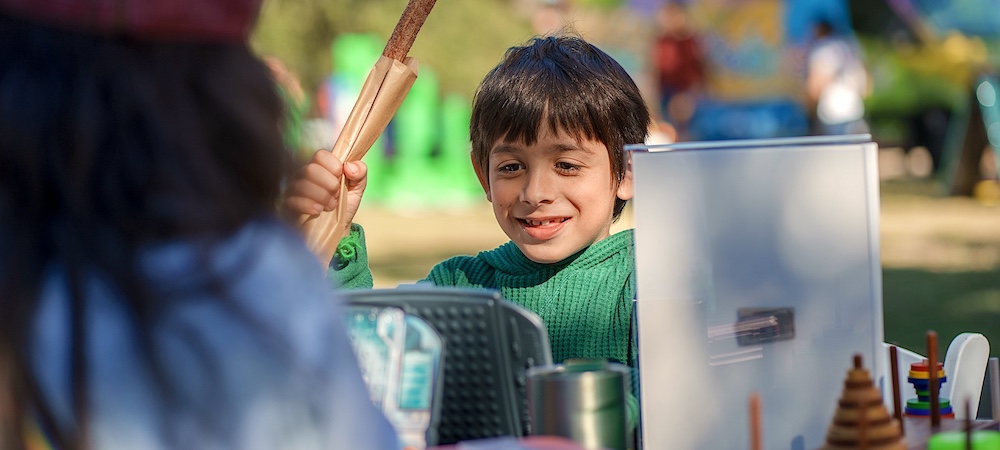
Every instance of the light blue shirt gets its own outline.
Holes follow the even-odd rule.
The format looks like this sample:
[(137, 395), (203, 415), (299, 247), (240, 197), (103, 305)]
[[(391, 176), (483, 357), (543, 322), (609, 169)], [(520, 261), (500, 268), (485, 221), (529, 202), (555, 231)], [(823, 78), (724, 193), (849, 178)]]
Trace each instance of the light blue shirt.
[[(159, 394), (136, 317), (122, 300), (122, 294), (102, 274), (90, 273), (86, 278), (85, 315), (89, 379), (91, 448), (102, 449), (398, 449), (398, 440), (391, 426), (370, 401), (339, 313), (338, 298), (330, 293), (324, 280), (324, 268), (291, 230), (271, 219), (249, 224), (218, 246), (208, 258), (202, 258), (203, 242), (176, 242), (153, 247), (142, 253), (139, 272), (148, 278), (146, 286), (164, 300), (149, 331), (152, 346), (164, 360), (163, 375), (177, 390), (170, 395)], [(60, 424), (73, 423), (70, 375), (70, 301), (64, 267), (51, 267), (45, 278), (31, 351), (42, 394)], [(203, 409), (203, 416), (191, 409), (173, 407), (174, 402)]]

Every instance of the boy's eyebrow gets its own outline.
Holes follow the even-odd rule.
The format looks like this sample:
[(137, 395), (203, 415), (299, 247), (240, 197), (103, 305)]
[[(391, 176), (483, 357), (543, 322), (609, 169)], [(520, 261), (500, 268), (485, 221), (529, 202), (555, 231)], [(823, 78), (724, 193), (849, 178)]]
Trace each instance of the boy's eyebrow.
[(499, 154), (505, 154), (514, 153), (517, 149), (516, 145), (506, 143), (502, 143), (492, 148), (489, 152), (490, 155)]
[[(573, 151), (579, 151), (590, 154), (594, 154), (594, 151), (584, 146), (567, 143), (558, 143), (553, 146), (557, 152), (562, 153)], [(508, 143), (502, 143), (491, 149), (489, 155), (502, 154), (508, 154), (516, 152), (521, 149), (517, 145)]]

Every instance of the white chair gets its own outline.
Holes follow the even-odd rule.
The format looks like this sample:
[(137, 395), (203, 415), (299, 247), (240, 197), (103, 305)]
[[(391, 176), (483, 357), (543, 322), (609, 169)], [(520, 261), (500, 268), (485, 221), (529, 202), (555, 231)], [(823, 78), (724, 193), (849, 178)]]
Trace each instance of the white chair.
[[(944, 368), (947, 381), (942, 384), (940, 395), (950, 400), (957, 420), (965, 418), (965, 400), (970, 401), (970, 414), (973, 419), (977, 416), (979, 403), (989, 358), (989, 341), (980, 333), (961, 333), (953, 339), (944, 355)], [(907, 400), (917, 396), (912, 384), (907, 382), (910, 364), (923, 361), (925, 357), (909, 350), (897, 346), (898, 364), (898, 373), (894, 375), (899, 378), (902, 408)], [(885, 404), (894, 407), (893, 402), (891, 379), (885, 376), (889, 371), (889, 343), (882, 343), (883, 354), (879, 358), (886, 363), (881, 365), (883, 372), (879, 379)]]

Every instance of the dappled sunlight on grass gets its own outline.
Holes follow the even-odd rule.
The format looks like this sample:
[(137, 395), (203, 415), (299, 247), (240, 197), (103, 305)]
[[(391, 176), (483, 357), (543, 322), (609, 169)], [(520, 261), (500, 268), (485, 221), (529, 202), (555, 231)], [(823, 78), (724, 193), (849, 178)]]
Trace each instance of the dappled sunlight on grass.
[(925, 332), (932, 329), (938, 332), (942, 346), (946, 346), (960, 332), (980, 332), (993, 342), (992, 355), (1000, 354), (1000, 237), (1000, 207), (984, 205), (971, 198), (943, 196), (941, 188), (932, 181), (910, 181), (882, 182), (881, 247), (886, 340), (921, 353), (925, 352)]
[(991, 270), (1000, 267), (1000, 207), (984, 205), (970, 198), (941, 196), (936, 193), (940, 190), (930, 181), (882, 182), (881, 245), (882, 266), (897, 268), (916, 268), (938, 271)]

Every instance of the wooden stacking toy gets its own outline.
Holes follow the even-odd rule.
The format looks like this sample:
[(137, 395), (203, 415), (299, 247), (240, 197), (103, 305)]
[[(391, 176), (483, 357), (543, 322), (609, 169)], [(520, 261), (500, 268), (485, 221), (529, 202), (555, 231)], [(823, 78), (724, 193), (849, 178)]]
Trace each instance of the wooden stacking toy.
[(841, 397), (831, 425), (828, 429), (826, 441), (821, 450), (906, 450), (906, 445), (899, 422), (891, 416), (882, 401), (882, 395), (875, 387), (869, 372), (863, 368), (861, 355), (855, 355), (853, 368), (848, 371)]
[[(907, 400), (904, 411), (906, 416), (911, 417), (918, 417), (925, 418), (931, 416), (931, 395), (930, 382), (932, 381), (928, 370), (928, 360), (921, 362), (911, 364), (908, 376), (907, 381), (914, 386), (917, 394), (917, 398)], [(949, 399), (944, 397), (939, 397), (940, 417), (945, 418), (955, 418), (954, 412)], [(946, 375), (943, 369), (943, 363), (937, 362), (937, 392), (941, 392), (940, 387), (946, 380)]]

